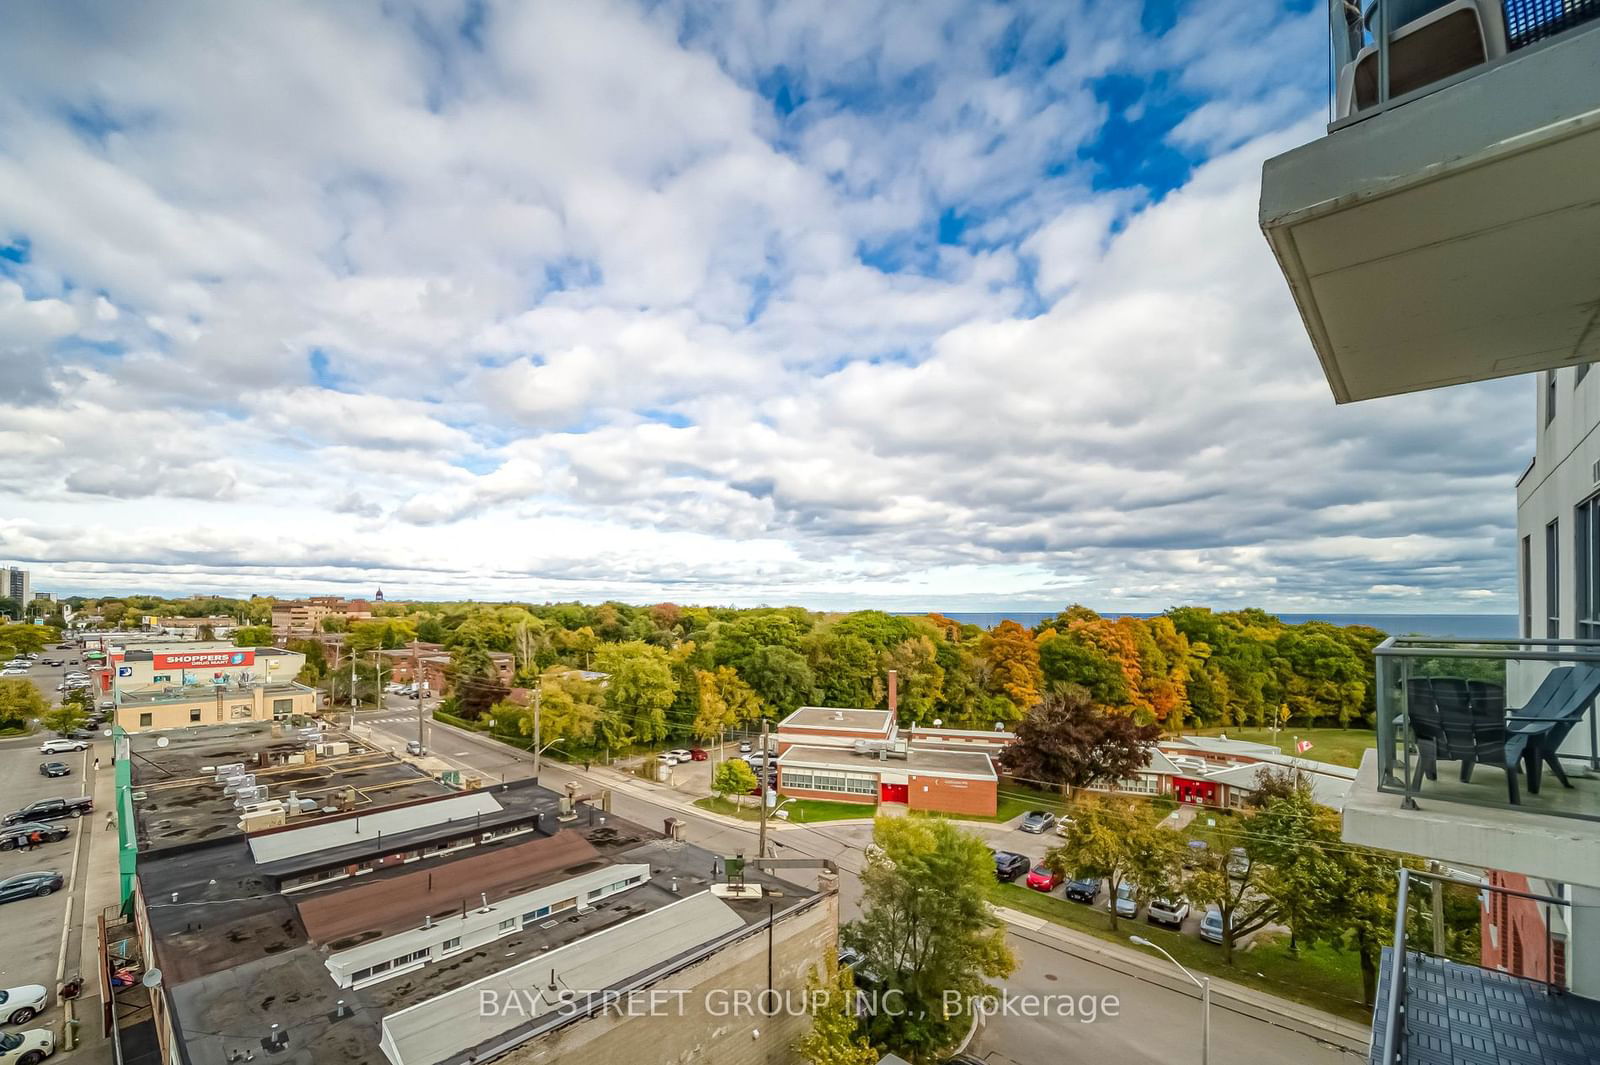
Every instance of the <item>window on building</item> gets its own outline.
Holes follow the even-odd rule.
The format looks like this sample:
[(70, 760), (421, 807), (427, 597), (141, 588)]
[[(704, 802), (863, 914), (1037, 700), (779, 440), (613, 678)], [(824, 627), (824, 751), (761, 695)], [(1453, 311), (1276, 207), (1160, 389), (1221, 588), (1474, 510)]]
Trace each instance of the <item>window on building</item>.
[(189, 719), (191, 723), (200, 723), (202, 711), (198, 708), (191, 708), (189, 714)]
[(1574, 570), (1576, 599), (1575, 606), (1575, 634), (1578, 638), (1591, 639), (1600, 636), (1600, 496), (1594, 496), (1575, 507)]
[(139, 716), (139, 723), (140, 727), (149, 727), (153, 726), (153, 714), (149, 712), (142, 712)]
[(1546, 372), (1545, 409), (1544, 425), (1548, 426), (1553, 421), (1556, 407), (1556, 372), (1552, 370)]
[(575, 907), (577, 903), (576, 897), (570, 897), (565, 899), (559, 900), (552, 904), (551, 909), (557, 912)]
[(442, 945), (442, 952), (449, 953), (461, 949), (461, 940), (459, 936), (446, 939)]
[(783, 769), (781, 780), (784, 788), (864, 795), (875, 795), (877, 791), (877, 778), (872, 775), (823, 770), (798, 769)]
[(1531, 638), (1532, 630), (1531, 573), (1532, 562), (1531, 555), (1531, 536), (1523, 536), (1521, 544), (1520, 590), (1522, 615), (1521, 634), (1523, 638)]
[(1560, 594), (1559, 573), (1559, 520), (1548, 523), (1546, 527), (1545, 557), (1546, 585), (1546, 611), (1547, 617), (1546, 634), (1548, 638), (1559, 638), (1559, 598)]
[(522, 915), (522, 921), (525, 926), (543, 919), (551, 913), (551, 906), (541, 906), (532, 911), (526, 913)]
[(293, 701), (290, 697), (289, 698), (274, 699), (272, 709), (274, 719), (280, 720), (285, 719), (291, 716), (293, 711)]
[(516, 917), (500, 920), (497, 930), (501, 933), (506, 933), (515, 930), (518, 925), (518, 921)]

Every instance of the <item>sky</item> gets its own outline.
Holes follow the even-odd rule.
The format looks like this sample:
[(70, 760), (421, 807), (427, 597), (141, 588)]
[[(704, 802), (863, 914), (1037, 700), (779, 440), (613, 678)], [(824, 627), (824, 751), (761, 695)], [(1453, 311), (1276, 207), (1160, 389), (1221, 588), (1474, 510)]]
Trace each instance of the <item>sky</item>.
[(27, 4), (0, 39), (0, 561), (30, 567), (35, 588), (70, 593), (371, 594), (400, 598), (569, 599), (963, 610), (1052, 609), (1076, 600), (1107, 610), (1160, 610), (1177, 602), (1296, 611), (1513, 612), (1515, 479), (1533, 453), (1533, 383), (1524, 378), (1336, 407), (1256, 219), (1261, 161), (1322, 134), (1327, 112), (1321, 3), (878, 2), (178, 3)]

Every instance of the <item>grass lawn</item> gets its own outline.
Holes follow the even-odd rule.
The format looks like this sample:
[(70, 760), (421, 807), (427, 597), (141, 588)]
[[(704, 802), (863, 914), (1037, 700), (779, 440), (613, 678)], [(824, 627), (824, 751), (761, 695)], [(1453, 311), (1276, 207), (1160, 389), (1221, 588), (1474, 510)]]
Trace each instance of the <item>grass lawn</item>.
[[(868, 804), (806, 799), (796, 799), (785, 804), (783, 808), (792, 823), (810, 823), (835, 820), (870, 818), (876, 814), (875, 806)], [(749, 821), (759, 821), (759, 812), (756, 796), (748, 796), (744, 805), (736, 807), (732, 802), (714, 796), (694, 801), (693, 805), (708, 811)]]
[(992, 902), (1131, 948), (1127, 938), (1136, 933), (1158, 944), (1188, 968), (1303, 1003), (1360, 1023), (1371, 1021), (1371, 1009), (1361, 1004), (1361, 977), (1357, 954), (1321, 945), (1303, 949), (1295, 956), (1288, 951), (1286, 935), (1258, 934), (1248, 949), (1236, 949), (1232, 967), (1222, 961), (1222, 948), (1186, 934), (1151, 925), (1145, 919), (1118, 921), (1118, 930), (1112, 933), (1103, 902), (1091, 907), (1013, 884), (996, 883), (991, 890)]
[(1295, 738), (1311, 741), (1313, 748), (1297, 756), (1312, 760), (1321, 761), (1350, 768), (1358, 768), (1364, 751), (1377, 745), (1375, 733), (1366, 729), (1310, 728), (1289, 726), (1279, 729), (1275, 740), (1271, 728), (1229, 728), (1194, 730), (1197, 735), (1213, 735), (1224, 734), (1231, 739), (1277, 746), (1285, 754), (1294, 755)]

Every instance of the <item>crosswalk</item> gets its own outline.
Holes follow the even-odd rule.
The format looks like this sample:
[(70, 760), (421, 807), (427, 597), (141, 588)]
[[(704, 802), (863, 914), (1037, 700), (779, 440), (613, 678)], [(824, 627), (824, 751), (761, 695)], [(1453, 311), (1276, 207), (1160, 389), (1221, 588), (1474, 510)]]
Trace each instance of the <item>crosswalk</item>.
[(417, 720), (417, 715), (415, 713), (372, 717), (358, 716), (358, 723), (365, 724), (395, 724), (399, 723), (410, 724), (415, 724)]

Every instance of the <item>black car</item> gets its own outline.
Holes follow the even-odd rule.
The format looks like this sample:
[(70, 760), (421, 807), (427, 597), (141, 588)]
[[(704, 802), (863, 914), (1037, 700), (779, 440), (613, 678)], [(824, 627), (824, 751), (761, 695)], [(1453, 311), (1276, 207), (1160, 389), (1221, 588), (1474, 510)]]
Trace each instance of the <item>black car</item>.
[(1030, 869), (1030, 861), (1026, 856), (1006, 851), (997, 851), (994, 856), (996, 877), (999, 882), (1013, 882)]
[(66, 763), (55, 761), (40, 763), (39, 770), (40, 774), (47, 777), (63, 777), (71, 774), (71, 768)]
[(97, 733), (85, 728), (76, 728), (64, 734), (66, 738), (78, 740), (89, 739), (94, 739)]
[(1067, 882), (1065, 886), (1066, 897), (1075, 901), (1087, 903), (1093, 903), (1100, 890), (1101, 882), (1099, 878), (1075, 878)]
[(65, 839), (69, 834), (68, 828), (62, 824), (38, 822), (25, 822), (0, 828), (0, 851), (22, 848), (33, 833), (37, 833), (41, 843), (52, 843)]
[(64, 877), (60, 873), (52, 871), (37, 871), (15, 875), (0, 881), (0, 903), (18, 900), (23, 898), (47, 896), (64, 887)]

